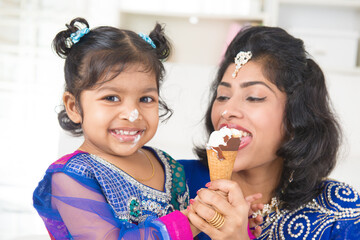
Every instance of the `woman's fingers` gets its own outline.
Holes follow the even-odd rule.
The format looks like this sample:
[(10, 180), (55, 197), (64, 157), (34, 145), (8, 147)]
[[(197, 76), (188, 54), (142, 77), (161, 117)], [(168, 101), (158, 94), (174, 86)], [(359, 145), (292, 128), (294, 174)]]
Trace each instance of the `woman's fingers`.
[[(206, 189), (202, 189), (197, 192), (198, 196), (195, 198), (196, 201), (208, 206), (210, 207), (208, 208), (214, 209), (226, 215), (231, 214), (231, 209), (233, 208), (228, 201), (228, 198), (221, 194), (217, 191)], [(202, 212), (202, 208), (200, 209), (200, 215)], [(198, 204), (194, 206), (195, 208), (200, 205), (198, 205)], [(209, 219), (212, 219), (210, 218), (214, 215), (211, 215)], [(198, 208), (197, 210), (196, 208), (196, 212), (198, 212)]]
[(261, 193), (257, 193), (246, 197), (245, 200), (249, 203), (251, 203), (261, 198), (262, 196), (262, 194)]
[(262, 230), (260, 226), (257, 226), (252, 232), (255, 237), (258, 238), (261, 234)]
[(211, 220), (215, 215), (215, 209), (205, 202), (204, 202), (198, 197), (194, 198), (196, 199), (190, 199), (191, 209), (202, 218), (205, 220)]
[[(199, 216), (195, 211), (193, 206), (192, 206), (188, 208), (188, 218), (192, 225), (194, 226), (201, 231), (209, 235), (214, 236), (219, 230), (215, 228), (207, 222), (204, 218)], [(212, 214), (215, 214), (215, 212), (213, 209)], [(194, 202), (193, 204), (195, 204)], [(210, 216), (211, 214), (208, 217)], [(211, 217), (212, 219), (212, 216)]]
[(231, 205), (235, 206), (239, 205), (244, 204), (245, 200), (244, 196), (239, 186), (236, 182), (229, 180), (222, 179), (214, 181), (213, 181), (207, 184), (208, 189), (215, 190), (219, 190), (227, 194), (228, 196), (228, 200)]

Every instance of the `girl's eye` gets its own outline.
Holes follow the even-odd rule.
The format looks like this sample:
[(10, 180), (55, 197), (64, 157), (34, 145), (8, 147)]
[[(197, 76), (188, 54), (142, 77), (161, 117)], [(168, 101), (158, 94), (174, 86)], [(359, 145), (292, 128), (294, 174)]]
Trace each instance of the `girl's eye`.
[(216, 99), (217, 101), (222, 102), (227, 100), (230, 99), (229, 97), (225, 96), (217, 96)]
[(149, 96), (145, 97), (141, 97), (140, 99), (140, 102), (146, 103), (150, 103), (154, 101), (155, 100), (151, 97), (147, 97)]
[(119, 102), (120, 100), (118, 97), (114, 96), (108, 96), (104, 98), (106, 101), (115, 102)]
[(247, 100), (251, 102), (261, 102), (265, 100), (267, 98), (265, 97), (260, 98), (256, 97), (252, 97), (250, 96), (246, 98), (248, 99)]

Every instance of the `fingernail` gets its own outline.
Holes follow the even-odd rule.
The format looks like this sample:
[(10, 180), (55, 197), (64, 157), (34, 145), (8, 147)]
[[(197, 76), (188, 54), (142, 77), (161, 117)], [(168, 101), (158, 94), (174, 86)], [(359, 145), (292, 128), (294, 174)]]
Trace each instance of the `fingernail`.
[(193, 204), (195, 201), (196, 200), (190, 199), (190, 204)]
[(206, 187), (210, 187), (211, 183), (212, 182), (209, 182), (205, 184)]

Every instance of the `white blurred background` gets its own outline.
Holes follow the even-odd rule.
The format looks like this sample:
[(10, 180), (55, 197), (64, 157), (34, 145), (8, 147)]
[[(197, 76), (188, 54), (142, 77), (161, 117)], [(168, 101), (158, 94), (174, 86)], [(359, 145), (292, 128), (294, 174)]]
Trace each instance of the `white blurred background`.
[(360, 178), (358, 173), (360, 169), (360, 127), (359, 94), (360, 88), (359, 45), (360, 23), (360, 0), (178, 0), (101, 0), (0, 0), (0, 143), (1, 155), (0, 180), (0, 239), (8, 240), (23, 239), (48, 239), (46, 229), (32, 206), (32, 193), (49, 164), (62, 155), (74, 151), (82, 140), (70, 137), (59, 128), (57, 121), (57, 107), (60, 103), (63, 90), (63, 61), (51, 49), (50, 44), (56, 33), (65, 28), (65, 24), (75, 17), (81, 16), (87, 19), (91, 27), (106, 25), (128, 28), (137, 32), (149, 33), (156, 21), (166, 24), (166, 31), (172, 40), (175, 51), (170, 61), (166, 64), (167, 74), (162, 93), (165, 99), (175, 112), (172, 118), (165, 124), (161, 124), (157, 134), (150, 144), (166, 151), (177, 159), (186, 159), (195, 158), (192, 149), (194, 143), (201, 143), (204, 138), (202, 120), (208, 101), (208, 88), (214, 77), (221, 54), (235, 32), (245, 25), (258, 24), (283, 27), (298, 37), (302, 38), (313, 57), (319, 62), (326, 74), (331, 97), (345, 133), (345, 139), (337, 168), (333, 173), (332, 177), (349, 183), (360, 191)]

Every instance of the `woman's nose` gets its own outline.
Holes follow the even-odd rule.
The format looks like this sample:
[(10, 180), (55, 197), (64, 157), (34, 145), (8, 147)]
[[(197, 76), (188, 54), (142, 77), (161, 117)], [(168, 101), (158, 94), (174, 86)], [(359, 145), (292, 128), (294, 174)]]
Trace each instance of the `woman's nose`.
[(241, 105), (238, 101), (235, 101), (231, 99), (225, 105), (221, 114), (221, 117), (228, 121), (234, 118), (242, 118), (244, 115)]

